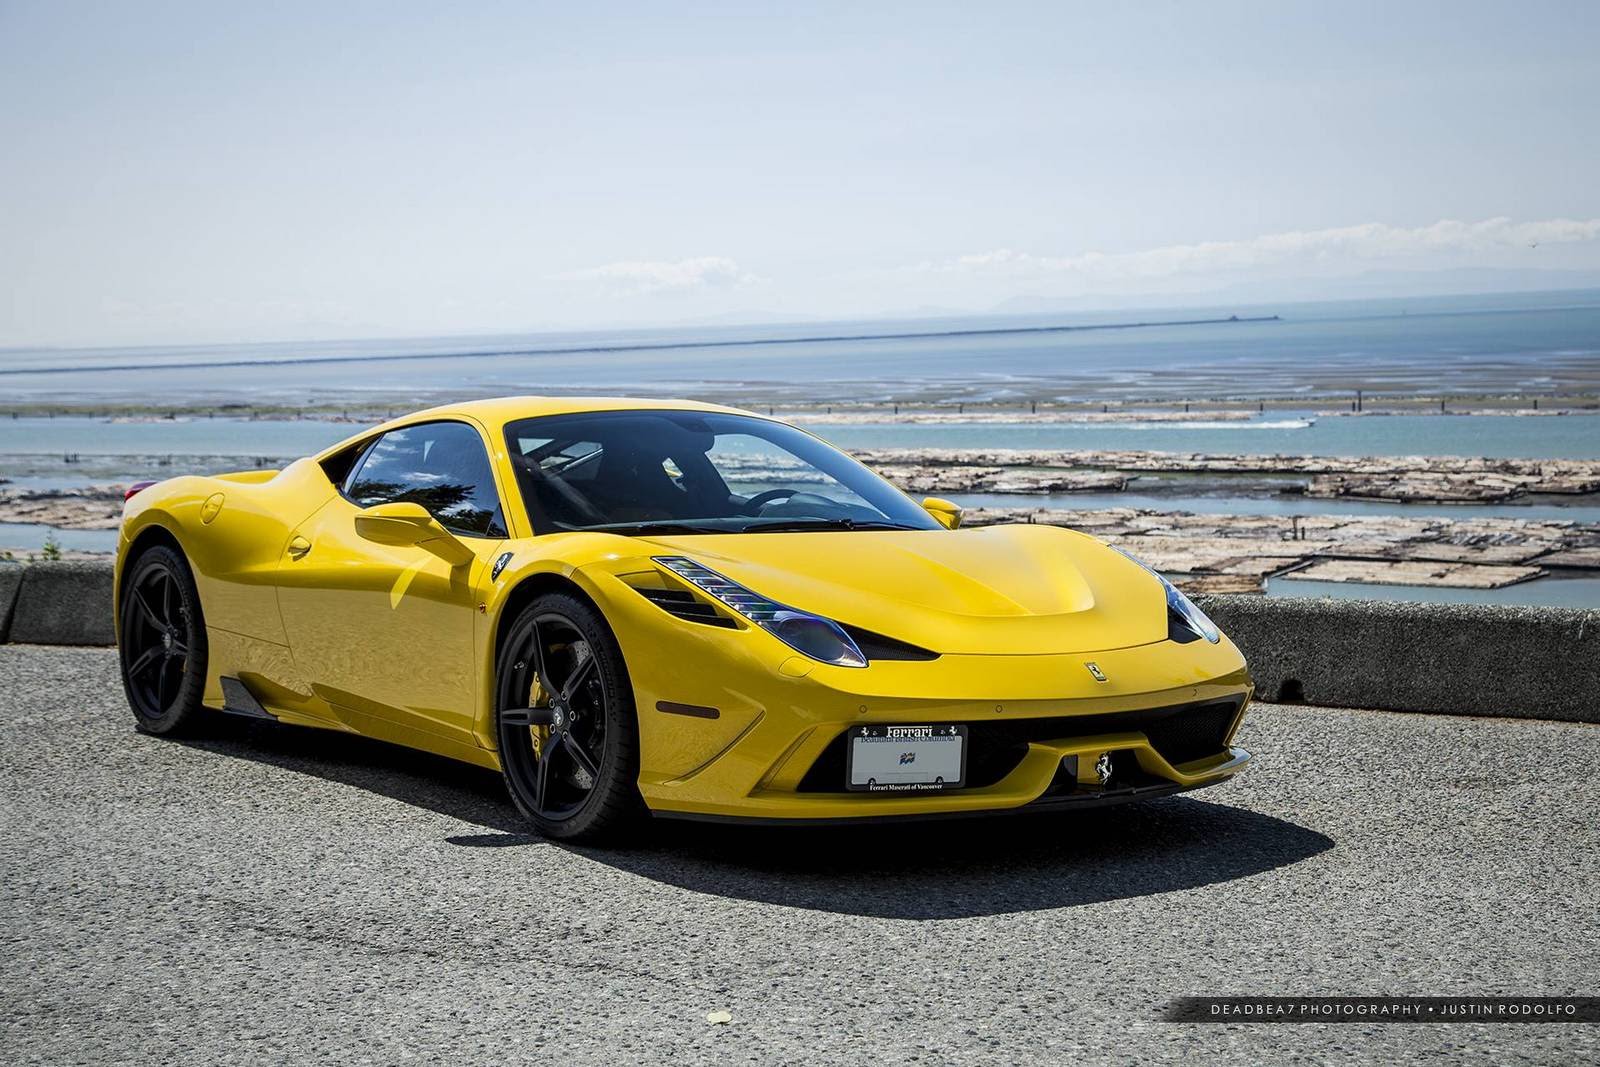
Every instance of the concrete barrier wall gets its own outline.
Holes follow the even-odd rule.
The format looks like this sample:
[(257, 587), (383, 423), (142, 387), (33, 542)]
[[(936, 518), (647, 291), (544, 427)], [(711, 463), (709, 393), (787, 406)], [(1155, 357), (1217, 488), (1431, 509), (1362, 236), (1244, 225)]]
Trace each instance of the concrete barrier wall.
[[(1344, 707), (1600, 722), (1600, 611), (1245, 596), (1210, 596), (1199, 601), (1245, 653), (1262, 699)], [(0, 566), (0, 642), (106, 646), (114, 642), (111, 564), (60, 562)]]
[(24, 565), (0, 565), (0, 597), (4, 596), (6, 572), (19, 572), (20, 578), (14, 581), (9, 626), (3, 632), (3, 639), (13, 643), (68, 645), (110, 645), (114, 643), (112, 587), (113, 572), (110, 562), (41, 562)]
[(0, 644), (7, 640), (12, 613), (23, 576), (23, 567), (15, 565), (0, 563)]
[(1600, 722), (1600, 610), (1235, 596), (1214, 596), (1196, 599), (1247, 656), (1261, 699), (1327, 706)]

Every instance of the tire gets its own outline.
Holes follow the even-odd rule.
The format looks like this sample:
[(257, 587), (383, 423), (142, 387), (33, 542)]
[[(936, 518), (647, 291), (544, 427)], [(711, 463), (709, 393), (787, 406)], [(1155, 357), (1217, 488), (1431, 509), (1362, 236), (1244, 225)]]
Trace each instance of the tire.
[(625, 663), (610, 627), (595, 607), (567, 593), (543, 593), (519, 613), (508, 630), (497, 657), (496, 704), (500, 757), (508, 792), (520, 812), (547, 838), (592, 842), (619, 839), (642, 820), (646, 810), (638, 792), (639, 748), (637, 719)]
[(125, 567), (120, 585), (119, 624), (119, 653), (123, 683), (137, 729), (147, 734), (176, 736), (195, 733), (205, 719), (202, 704), (208, 657), (205, 626), (198, 593), (189, 566), (182, 554), (163, 544), (144, 549)]

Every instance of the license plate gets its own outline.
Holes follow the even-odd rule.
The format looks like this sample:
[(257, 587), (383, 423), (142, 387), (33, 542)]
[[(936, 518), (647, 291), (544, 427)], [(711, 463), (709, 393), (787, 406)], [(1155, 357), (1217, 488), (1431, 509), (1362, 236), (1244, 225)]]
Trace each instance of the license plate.
[(965, 781), (967, 728), (963, 725), (939, 724), (935, 725), (857, 725), (848, 730), (846, 785), (852, 791), (892, 792), (927, 792), (962, 787)]

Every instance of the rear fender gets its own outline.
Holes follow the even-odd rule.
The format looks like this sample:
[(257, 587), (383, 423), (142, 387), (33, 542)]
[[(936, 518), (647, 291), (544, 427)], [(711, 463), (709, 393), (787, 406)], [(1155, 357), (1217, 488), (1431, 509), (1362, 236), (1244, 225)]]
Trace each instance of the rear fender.
[(180, 543), (193, 571), (208, 627), (279, 645), (288, 644), (276, 602), (275, 573), (293, 529), (336, 492), (314, 460), (300, 460), (279, 472), (248, 472), (217, 477), (184, 476), (158, 483), (133, 496), (126, 504), (118, 552), (117, 571), (119, 578), (130, 548), (152, 525), (162, 527)]

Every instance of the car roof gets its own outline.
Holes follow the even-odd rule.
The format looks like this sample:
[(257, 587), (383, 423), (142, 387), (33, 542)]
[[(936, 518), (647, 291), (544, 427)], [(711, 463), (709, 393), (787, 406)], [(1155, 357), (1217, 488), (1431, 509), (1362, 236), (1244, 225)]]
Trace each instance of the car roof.
[(409, 425), (452, 418), (467, 418), (479, 422), (494, 436), (508, 422), (539, 416), (591, 412), (639, 410), (670, 410), (716, 412), (754, 416), (754, 413), (730, 407), (689, 400), (591, 396), (544, 396), (526, 395), (473, 400), (442, 405), (401, 416), (377, 426), (366, 428), (317, 454), (318, 460), (333, 455), (354, 443), (379, 433)]

